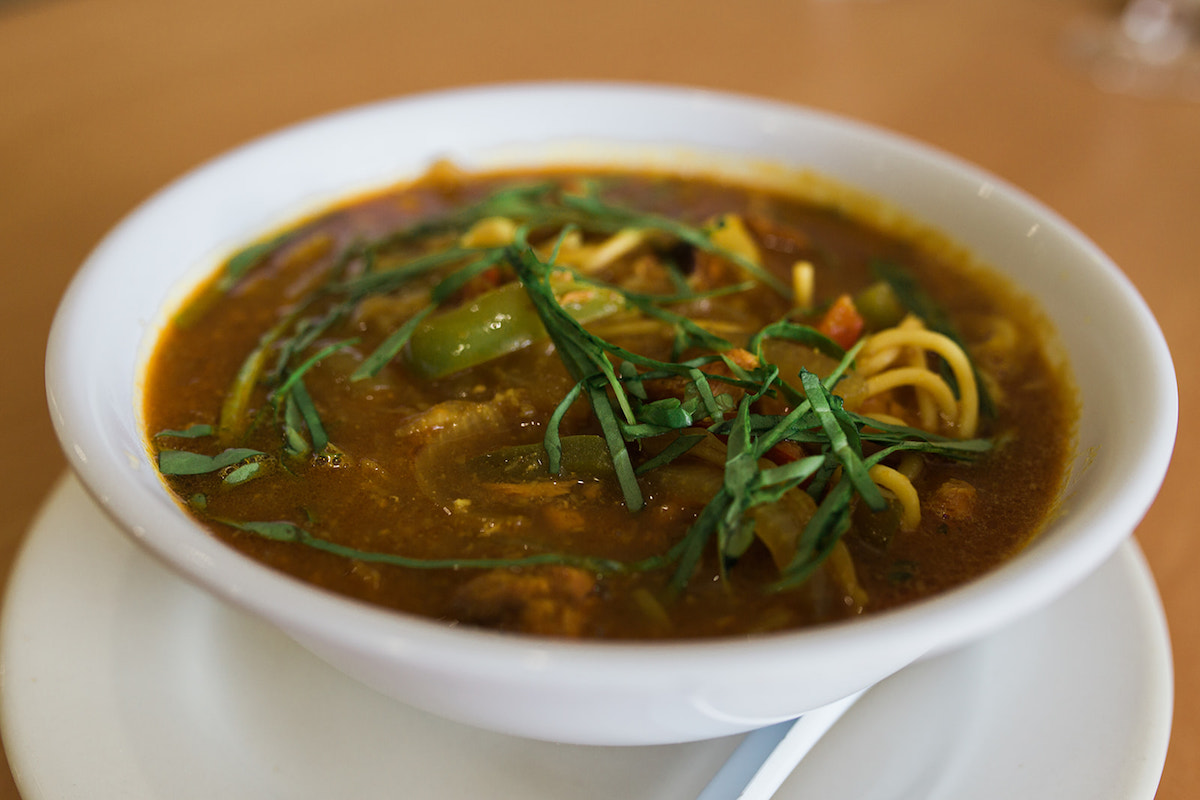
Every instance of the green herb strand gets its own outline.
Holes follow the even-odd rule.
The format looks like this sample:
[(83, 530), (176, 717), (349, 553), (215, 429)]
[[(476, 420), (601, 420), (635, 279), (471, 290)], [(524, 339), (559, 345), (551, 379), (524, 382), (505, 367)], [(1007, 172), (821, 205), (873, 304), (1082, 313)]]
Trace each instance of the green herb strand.
[(550, 564), (578, 566), (599, 573), (625, 571), (625, 566), (618, 561), (587, 556), (575, 556), (567, 554), (545, 553), (513, 558), (490, 558), (468, 559), (459, 558), (425, 559), (358, 549), (315, 536), (299, 525), (284, 521), (242, 521), (215, 517), (216, 522), (275, 541), (300, 544), (344, 558), (405, 568), (431, 570), (516, 568)]

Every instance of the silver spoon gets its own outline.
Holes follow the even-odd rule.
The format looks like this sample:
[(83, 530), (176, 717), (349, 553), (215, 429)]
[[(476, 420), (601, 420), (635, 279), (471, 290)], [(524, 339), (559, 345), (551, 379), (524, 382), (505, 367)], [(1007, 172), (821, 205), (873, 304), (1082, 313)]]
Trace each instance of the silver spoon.
[(840, 700), (809, 712), (797, 718), (772, 725), (750, 732), (697, 797), (697, 800), (765, 800), (773, 795), (800, 762), (823, 736), (865, 692), (861, 691)]

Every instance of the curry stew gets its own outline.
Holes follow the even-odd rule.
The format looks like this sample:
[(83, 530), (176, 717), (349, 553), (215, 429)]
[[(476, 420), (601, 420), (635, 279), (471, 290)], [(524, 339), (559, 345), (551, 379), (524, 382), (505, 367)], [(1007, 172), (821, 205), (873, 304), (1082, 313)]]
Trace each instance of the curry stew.
[(235, 549), (304, 580), (371, 603), (447, 621), (541, 634), (625, 639), (716, 636), (797, 628), (892, 607), (959, 584), (997, 565), (1027, 543), (1053, 508), (1070, 445), (1074, 408), (1068, 380), (1046, 355), (1038, 319), (1005, 284), (916, 237), (897, 235), (794, 196), (705, 178), (621, 172), (466, 175), (441, 163), (419, 181), (331, 209), (240, 251), (168, 321), (148, 366), (144, 419), (161, 474), (190, 512)]

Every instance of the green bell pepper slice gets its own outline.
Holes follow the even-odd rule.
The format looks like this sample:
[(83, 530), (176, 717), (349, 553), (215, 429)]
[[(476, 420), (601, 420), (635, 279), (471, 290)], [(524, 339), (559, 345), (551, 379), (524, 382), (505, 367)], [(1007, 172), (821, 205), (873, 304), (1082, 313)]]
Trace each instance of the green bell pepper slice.
[[(429, 378), (439, 378), (519, 350), (548, 337), (547, 333), (523, 285), (516, 281), (489, 291), (457, 307), (434, 315), (422, 322), (412, 334), (407, 353), (408, 364), (420, 375)], [(625, 298), (616, 290), (588, 284), (570, 282), (555, 290), (560, 303), (570, 316), (582, 323), (608, 316), (625, 308)]]

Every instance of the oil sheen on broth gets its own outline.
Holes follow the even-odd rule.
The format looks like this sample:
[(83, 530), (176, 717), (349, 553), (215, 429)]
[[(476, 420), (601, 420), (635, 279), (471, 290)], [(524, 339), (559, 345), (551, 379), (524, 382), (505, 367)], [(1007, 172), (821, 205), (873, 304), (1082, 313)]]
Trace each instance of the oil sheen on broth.
[(702, 177), (616, 171), (470, 175), (440, 163), (412, 183), (335, 207), (237, 252), (166, 324), (148, 367), (144, 417), (163, 478), (191, 513), (231, 546), (280, 570), (350, 597), (441, 620), (538, 634), (608, 638), (702, 637), (791, 629), (885, 609), (952, 587), (995, 566), (1027, 543), (1050, 512), (1063, 478), (1075, 411), (1069, 380), (1047, 356), (1041, 320), (1011, 288), (930, 239), (892, 232), (787, 194)]

